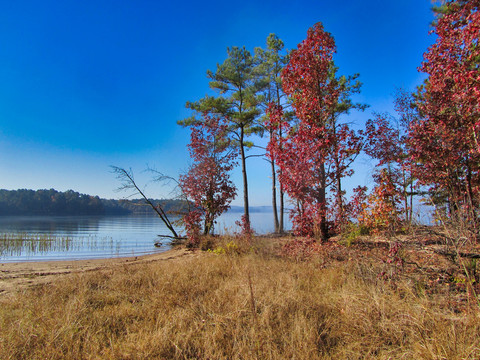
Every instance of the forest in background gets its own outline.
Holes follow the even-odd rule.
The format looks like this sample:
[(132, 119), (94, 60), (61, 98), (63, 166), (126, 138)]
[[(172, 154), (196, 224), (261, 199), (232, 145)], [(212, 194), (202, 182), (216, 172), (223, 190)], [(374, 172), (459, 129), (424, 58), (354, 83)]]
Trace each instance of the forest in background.
[[(12, 190), (8, 190), (0, 189), (0, 216), (33, 215), (157, 215), (150, 206), (146, 206), (143, 199), (116, 200), (112, 199), (103, 199), (97, 196), (93, 196), (76, 192), (72, 190), (61, 192), (54, 189), (30, 190), (26, 189)], [(186, 207), (185, 201), (174, 199), (151, 199), (152, 203), (161, 205), (164, 210), (171, 213), (179, 212)]]

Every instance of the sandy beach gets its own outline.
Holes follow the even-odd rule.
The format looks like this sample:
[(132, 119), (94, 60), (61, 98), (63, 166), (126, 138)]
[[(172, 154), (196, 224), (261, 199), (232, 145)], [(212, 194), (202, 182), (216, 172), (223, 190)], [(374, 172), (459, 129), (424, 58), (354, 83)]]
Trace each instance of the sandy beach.
[(188, 251), (184, 248), (175, 248), (162, 253), (133, 257), (112, 258), (104, 259), (73, 260), (63, 261), (28, 262), (6, 263), (0, 263), (0, 296), (20, 291), (30, 287), (50, 282), (56, 278), (73, 273), (93, 271), (120, 266), (170, 260), (189, 255), (193, 255), (193, 253)]

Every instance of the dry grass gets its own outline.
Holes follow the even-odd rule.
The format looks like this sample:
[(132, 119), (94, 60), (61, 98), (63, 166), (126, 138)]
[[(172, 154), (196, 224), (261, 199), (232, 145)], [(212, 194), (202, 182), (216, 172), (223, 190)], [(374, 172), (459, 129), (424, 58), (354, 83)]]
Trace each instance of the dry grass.
[(307, 261), (297, 262), (274, 254), (273, 250), (252, 252), (247, 245), (241, 243), (225, 254), (199, 252), (197, 256), (147, 264), (131, 265), (81, 274), (68, 275), (52, 283), (19, 293), (14, 297), (0, 298), (0, 359), (366, 359), (480, 359), (480, 317), (478, 308), (473, 306), (460, 313), (445, 305), (444, 299), (418, 291), (418, 280), (398, 279), (394, 284), (379, 280), (378, 275), (382, 265), (374, 258), (352, 257), (352, 253), (327, 252)]

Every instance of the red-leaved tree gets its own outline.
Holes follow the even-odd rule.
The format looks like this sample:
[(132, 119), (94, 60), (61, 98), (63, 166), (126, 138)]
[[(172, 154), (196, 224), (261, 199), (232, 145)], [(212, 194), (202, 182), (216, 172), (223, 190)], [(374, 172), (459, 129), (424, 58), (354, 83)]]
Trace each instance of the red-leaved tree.
[(432, 186), (432, 190), (446, 198), (451, 215), (461, 209), (468, 209), (470, 221), (477, 217), (475, 213), (479, 206), (480, 180), (480, 64), (480, 0), (464, 0), (460, 1), (446, 1), (444, 14), (439, 17), (434, 28), (437, 39), (424, 55), (424, 61), (420, 70), (428, 74), (428, 78), (420, 92), (417, 105), (422, 117), (411, 125), (410, 138), (411, 154), (417, 178), (424, 184)]
[(332, 138), (330, 150), (326, 159), (328, 180), (327, 185), (330, 185), (334, 200), (334, 205), (331, 211), (332, 224), (334, 231), (338, 233), (344, 231), (344, 226), (349, 220), (349, 210), (350, 204), (344, 199), (345, 195), (345, 191), (342, 187), (342, 180), (344, 177), (351, 176), (354, 172), (351, 165), (359, 153), (363, 145), (363, 138), (359, 135), (346, 124), (337, 124), (335, 120), (331, 125), (330, 129)]
[(308, 29), (307, 38), (299, 44), (297, 49), (291, 52), (289, 64), (284, 68), (282, 75), (284, 91), (292, 100), (296, 116), (300, 121), (294, 129), (290, 124), (283, 123), (287, 136), (281, 146), (283, 153), (277, 153), (277, 160), (282, 170), (280, 182), (289, 196), (297, 202), (297, 206), (293, 213), (293, 220), (294, 230), (301, 235), (320, 236), (323, 241), (328, 238), (328, 231), (326, 219), (327, 213), (327, 199), (326, 195), (327, 177), (325, 162), (331, 140), (326, 128), (329, 117), (338, 101), (338, 94), (334, 86), (329, 80), (329, 73), (336, 48), (333, 37), (325, 31), (321, 22)]
[[(340, 182), (341, 178), (350, 174), (349, 166), (360, 149), (360, 138), (345, 124), (341, 124), (337, 121), (340, 114), (346, 113), (353, 108), (363, 108), (365, 106), (351, 103), (348, 97), (359, 89), (360, 83), (350, 84), (359, 76), (337, 78), (333, 58), (336, 49), (333, 37), (325, 31), (321, 23), (317, 23), (308, 31), (307, 38), (299, 44), (297, 49), (291, 52), (289, 62), (282, 72), (282, 77), (284, 92), (290, 97), (298, 122), (293, 124), (286, 121), (281, 107), (272, 103), (268, 111), (268, 122), (267, 127), (277, 129), (273, 133), (267, 150), (271, 159), (277, 162), (280, 168), (279, 177), (282, 188), (296, 204), (295, 208), (291, 213), (295, 234), (318, 237), (324, 240), (328, 237), (327, 212), (328, 208), (327, 189), (330, 185), (335, 193), (337, 216), (343, 217), (343, 192)], [(279, 133), (285, 134), (284, 138), (278, 137)]]
[(194, 208), (184, 218), (187, 234), (191, 242), (197, 241), (200, 234), (200, 223), (203, 218), (203, 234), (205, 235), (213, 232), (215, 219), (228, 209), (236, 194), (236, 188), (230, 180), (230, 172), (235, 165), (235, 159), (238, 155), (235, 150), (228, 135), (228, 126), (226, 121), (222, 118), (204, 114), (204, 121), (191, 124), (191, 141), (188, 146), (193, 163), (187, 173), (179, 178), (180, 187), (187, 198), (194, 204)]
[[(394, 230), (395, 225), (405, 220), (411, 212), (411, 208), (408, 204), (409, 195), (408, 190), (412, 180), (408, 173), (407, 169), (405, 139), (399, 128), (394, 126), (395, 119), (386, 114), (375, 114), (374, 118), (367, 121), (364, 133), (365, 138), (364, 151), (370, 156), (378, 161), (374, 175), (375, 186), (368, 199), (370, 211), (363, 216), (365, 221), (361, 221), (366, 226), (379, 230), (387, 229)], [(399, 208), (396, 200), (400, 200), (403, 205), (403, 209)]]
[[(371, 195), (373, 201), (379, 206), (382, 199), (388, 202), (384, 208), (390, 208), (392, 195), (388, 195), (395, 192), (403, 205), (403, 210), (394, 205), (392, 215), (384, 211), (375, 212), (380, 216), (387, 216), (389, 225), (403, 223), (410, 224), (412, 220), (413, 208), (413, 198), (417, 193), (418, 189), (409, 157), (408, 136), (410, 126), (419, 120), (419, 115), (415, 105), (415, 99), (412, 94), (402, 89), (397, 89), (395, 96), (395, 109), (398, 117), (394, 117), (388, 114), (375, 113), (373, 118), (366, 122), (365, 130), (360, 132), (364, 137), (364, 144), (363, 151), (377, 161), (376, 166), (376, 171), (374, 175), (375, 187)], [(381, 224), (385, 222), (381, 219), (377, 219), (371, 224)], [(385, 191), (386, 196), (380, 196), (379, 190)], [(394, 213), (397, 217), (396, 221), (391, 220)], [(389, 230), (394, 230), (391, 225)], [(379, 183), (384, 180), (387, 183)]]
[[(393, 234), (398, 228), (399, 223), (403, 222), (404, 210), (401, 205), (403, 198), (401, 189), (398, 186), (399, 180), (397, 177), (399, 173), (390, 171), (386, 168), (380, 168), (373, 176), (376, 184), (372, 191), (368, 196), (362, 207), (362, 211), (358, 212), (357, 219), (361, 225), (375, 232), (386, 231)], [(361, 195), (358, 191), (362, 189), (357, 187), (357, 195)]]

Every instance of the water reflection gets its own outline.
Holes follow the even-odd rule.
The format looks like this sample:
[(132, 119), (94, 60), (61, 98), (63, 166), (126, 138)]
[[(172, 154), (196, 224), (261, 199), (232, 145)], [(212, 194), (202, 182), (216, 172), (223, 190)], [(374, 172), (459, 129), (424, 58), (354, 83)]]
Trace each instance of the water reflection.
[(31, 232), (35, 232), (39, 234), (75, 234), (84, 229), (95, 231), (99, 229), (99, 225), (101, 218), (97, 217), (71, 217), (27, 216), (13, 216), (11, 217), (0, 217), (0, 230), (3, 232), (12, 232), (23, 231), (27, 233)]

